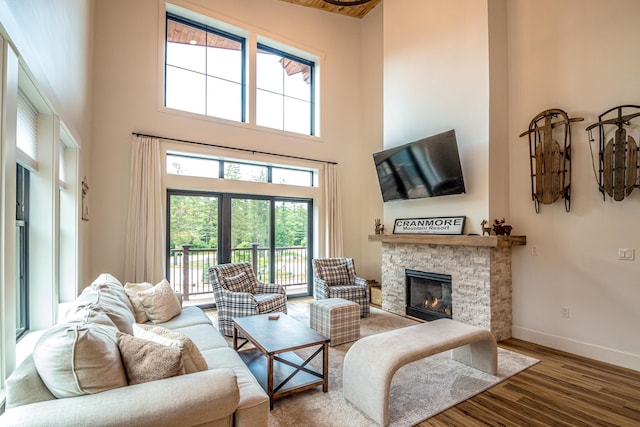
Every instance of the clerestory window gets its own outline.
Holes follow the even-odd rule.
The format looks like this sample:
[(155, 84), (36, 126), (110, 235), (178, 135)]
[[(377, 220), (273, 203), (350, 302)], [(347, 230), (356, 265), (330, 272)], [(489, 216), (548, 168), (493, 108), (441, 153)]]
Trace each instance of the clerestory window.
[(166, 159), (166, 173), (173, 175), (181, 175), (208, 178), (212, 178), (291, 185), (314, 187), (314, 174), (312, 170), (277, 166), (267, 164), (233, 161), (176, 152), (167, 152)]
[[(194, 12), (187, 18), (167, 11), (166, 20), (165, 73), (164, 104), (167, 108), (239, 122), (249, 122), (251, 117), (255, 117), (254, 125), (306, 135), (316, 135), (316, 62), (313, 55), (302, 52), (298, 49), (268, 40), (257, 34), (255, 38), (238, 34), (248, 34), (247, 30), (237, 29), (237, 34), (229, 31), (231, 26), (219, 23), (220, 28), (212, 24), (213, 20), (203, 16), (199, 20)], [(247, 69), (247, 62), (255, 62), (255, 75), (250, 74)], [(252, 46), (247, 46), (249, 39), (262, 41)], [(255, 92), (247, 93), (247, 87), (255, 88)]]
[(288, 131), (305, 134), (314, 135), (313, 83), (314, 79), (314, 62), (291, 55), (263, 44), (258, 44), (257, 65), (257, 82), (256, 119), (258, 125)]
[(167, 13), (166, 53), (165, 58), (165, 106), (179, 110), (241, 122), (245, 120), (244, 92), (245, 84), (244, 77), (245, 39), (241, 37)]

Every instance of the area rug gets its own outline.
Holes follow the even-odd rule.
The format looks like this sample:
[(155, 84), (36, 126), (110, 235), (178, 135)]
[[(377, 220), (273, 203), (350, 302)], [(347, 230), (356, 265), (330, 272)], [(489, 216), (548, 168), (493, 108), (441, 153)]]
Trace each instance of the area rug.
[[(399, 369), (393, 377), (390, 394), (390, 427), (412, 426), (433, 416), (497, 384), (515, 374), (537, 363), (537, 359), (499, 348), (498, 353), (498, 375), (492, 376), (450, 359), (450, 352), (446, 352), (411, 363)], [(342, 397), (342, 367), (345, 354), (353, 343), (346, 343), (329, 349), (329, 392), (323, 393), (320, 387), (276, 400), (269, 421), (269, 427), (314, 426), (340, 427), (347, 426), (376, 426), (374, 422)], [(361, 319), (361, 337), (416, 324), (413, 320), (371, 307), (371, 316)], [(309, 326), (309, 302), (300, 302), (288, 304), (289, 315)], [(310, 350), (297, 351), (302, 358), (308, 356)], [(315, 361), (311, 364), (320, 369), (321, 360)]]

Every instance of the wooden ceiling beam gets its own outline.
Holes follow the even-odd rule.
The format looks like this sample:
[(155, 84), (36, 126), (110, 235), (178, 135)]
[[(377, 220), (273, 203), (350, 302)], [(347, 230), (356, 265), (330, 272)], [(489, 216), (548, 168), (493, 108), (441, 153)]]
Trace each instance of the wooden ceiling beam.
[(281, 0), (289, 3), (318, 9), (333, 13), (335, 13), (360, 19), (364, 17), (369, 12), (383, 0), (372, 0), (369, 2), (361, 5), (353, 6), (337, 6), (327, 3), (322, 0)]

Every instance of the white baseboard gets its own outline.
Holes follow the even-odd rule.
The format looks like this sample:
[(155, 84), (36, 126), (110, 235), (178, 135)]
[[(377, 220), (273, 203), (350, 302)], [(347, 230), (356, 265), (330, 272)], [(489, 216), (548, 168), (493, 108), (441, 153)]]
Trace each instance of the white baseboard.
[(640, 371), (640, 355), (633, 354), (620, 351), (555, 335), (540, 332), (524, 328), (513, 326), (511, 335), (515, 338), (552, 348), (574, 354), (634, 370)]

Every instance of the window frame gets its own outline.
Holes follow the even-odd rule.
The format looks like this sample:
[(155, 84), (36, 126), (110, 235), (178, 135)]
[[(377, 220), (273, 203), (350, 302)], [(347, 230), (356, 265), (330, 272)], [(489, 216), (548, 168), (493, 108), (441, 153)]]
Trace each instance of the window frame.
[(19, 304), (16, 300), (16, 342), (26, 335), (30, 327), (30, 308), (29, 299), (30, 295), (29, 282), (29, 220), (30, 198), (30, 172), (28, 168), (17, 162), (16, 169), (16, 261), (16, 296), (19, 296)]
[[(306, 262), (307, 274), (307, 286), (306, 293), (288, 295), (288, 298), (305, 298), (313, 295), (313, 285), (312, 262), (316, 252), (315, 236), (316, 224), (316, 218), (314, 214), (315, 205), (313, 197), (285, 196), (270, 194), (260, 194), (240, 193), (201, 189), (197, 190), (174, 188), (166, 188), (165, 213), (165, 232), (166, 238), (165, 249), (165, 276), (171, 278), (171, 251), (176, 249), (171, 247), (171, 199), (175, 196), (187, 196), (216, 198), (218, 203), (217, 222), (217, 260), (219, 264), (232, 262), (232, 252), (238, 248), (233, 248), (232, 241), (232, 206), (234, 200), (257, 200), (269, 202), (269, 219), (268, 223), (270, 233), (268, 245), (269, 257), (269, 283), (275, 283), (276, 275), (276, 234), (277, 219), (275, 214), (277, 202), (289, 202), (302, 203), (307, 206), (307, 231), (306, 236), (308, 253)], [(198, 305), (202, 308), (214, 308), (216, 303), (210, 304)]]
[[(315, 86), (316, 65), (314, 61), (289, 53), (281, 49), (276, 48), (264, 42), (257, 42), (256, 49), (256, 56), (258, 51), (262, 50), (275, 55), (309, 66), (310, 70), (310, 79), (309, 88), (310, 92), (309, 101), (309, 115), (310, 113), (309, 131), (307, 135), (312, 136), (316, 136), (315, 127), (315, 121), (316, 115), (315, 108), (315, 99), (316, 95)], [(294, 131), (287, 131), (284, 127), (285, 116), (283, 110), (283, 128), (275, 128), (286, 132), (299, 133)], [(285, 93), (279, 94), (284, 98), (288, 98)], [(258, 70), (256, 70), (256, 80), (258, 75)], [(256, 95), (258, 90), (262, 90), (256, 87)], [(257, 113), (257, 104), (256, 106), (256, 115)]]
[[(239, 159), (223, 158), (219, 158), (202, 155), (198, 155), (194, 153), (188, 153), (171, 150), (167, 150), (164, 168), (166, 174), (178, 176), (187, 176), (208, 179), (212, 178), (198, 175), (182, 174), (175, 174), (167, 171), (168, 156), (196, 159), (214, 162), (218, 164), (218, 176), (215, 178), (258, 183), (266, 183), (280, 185), (294, 185), (304, 187), (316, 187), (314, 176), (315, 176), (313, 169), (299, 168), (288, 166), (275, 165), (265, 162), (250, 162)], [(225, 165), (232, 164), (262, 167), (266, 169), (266, 181), (259, 181), (236, 179), (230, 179), (225, 176)], [(290, 184), (284, 184), (277, 182), (273, 182), (273, 170), (293, 171), (307, 173), (309, 179), (306, 185)]]
[[(327, 226), (327, 222), (324, 214), (326, 203), (323, 184), (326, 180), (326, 168), (313, 160), (294, 157), (278, 158), (277, 164), (272, 154), (239, 149), (237, 156), (233, 156), (233, 160), (238, 160), (250, 163), (255, 162), (262, 162), (276, 166), (286, 168), (309, 170), (312, 174), (313, 186), (303, 186), (274, 183), (262, 183), (221, 179), (217, 178), (203, 178), (184, 175), (171, 175), (166, 172), (166, 168), (162, 170), (162, 187), (164, 193), (170, 189), (177, 190), (212, 192), (248, 195), (270, 195), (280, 197), (308, 199), (313, 199), (313, 254), (326, 252), (326, 242), (322, 237)], [(166, 165), (166, 154), (171, 153), (183, 153), (210, 158), (221, 159), (229, 159), (228, 147), (213, 146), (198, 144), (190, 144), (186, 141), (178, 140), (163, 140), (161, 144), (162, 162)]]
[[(163, 106), (168, 109), (185, 112), (218, 119), (241, 123), (247, 123), (247, 43), (247, 39), (242, 36), (193, 20), (167, 10), (165, 14), (164, 58), (163, 101)], [(240, 106), (241, 110), (240, 115), (240, 121), (225, 118), (207, 114), (207, 107), (206, 78), (211, 77), (207, 72), (205, 60), (205, 114), (195, 113), (167, 106), (167, 50), (169, 42), (169, 19), (181, 24), (190, 26), (207, 33), (226, 38), (234, 41), (240, 43), (241, 47), (240, 53), (241, 57), (240, 84), (241, 92)]]
[[(157, 93), (157, 107), (160, 111), (177, 116), (194, 118), (224, 125), (295, 137), (302, 140), (319, 141), (323, 140), (323, 113), (321, 80), (324, 55), (321, 51), (301, 45), (297, 42), (266, 31), (262, 28), (232, 20), (225, 16), (201, 9), (190, 8), (176, 3), (161, 2), (161, 12), (158, 16), (159, 29), (158, 34), (158, 61), (157, 65), (158, 79), (156, 87)], [(243, 121), (230, 120), (223, 117), (208, 115), (166, 106), (166, 94), (167, 18), (168, 14), (188, 22), (195, 23), (225, 34), (244, 38), (246, 42), (244, 60), (243, 112), (245, 115)], [(258, 43), (294, 59), (312, 63), (313, 84), (310, 88), (310, 109), (309, 128), (301, 132), (297, 130), (285, 130), (281, 128), (264, 126), (256, 124), (256, 75), (257, 47)]]

